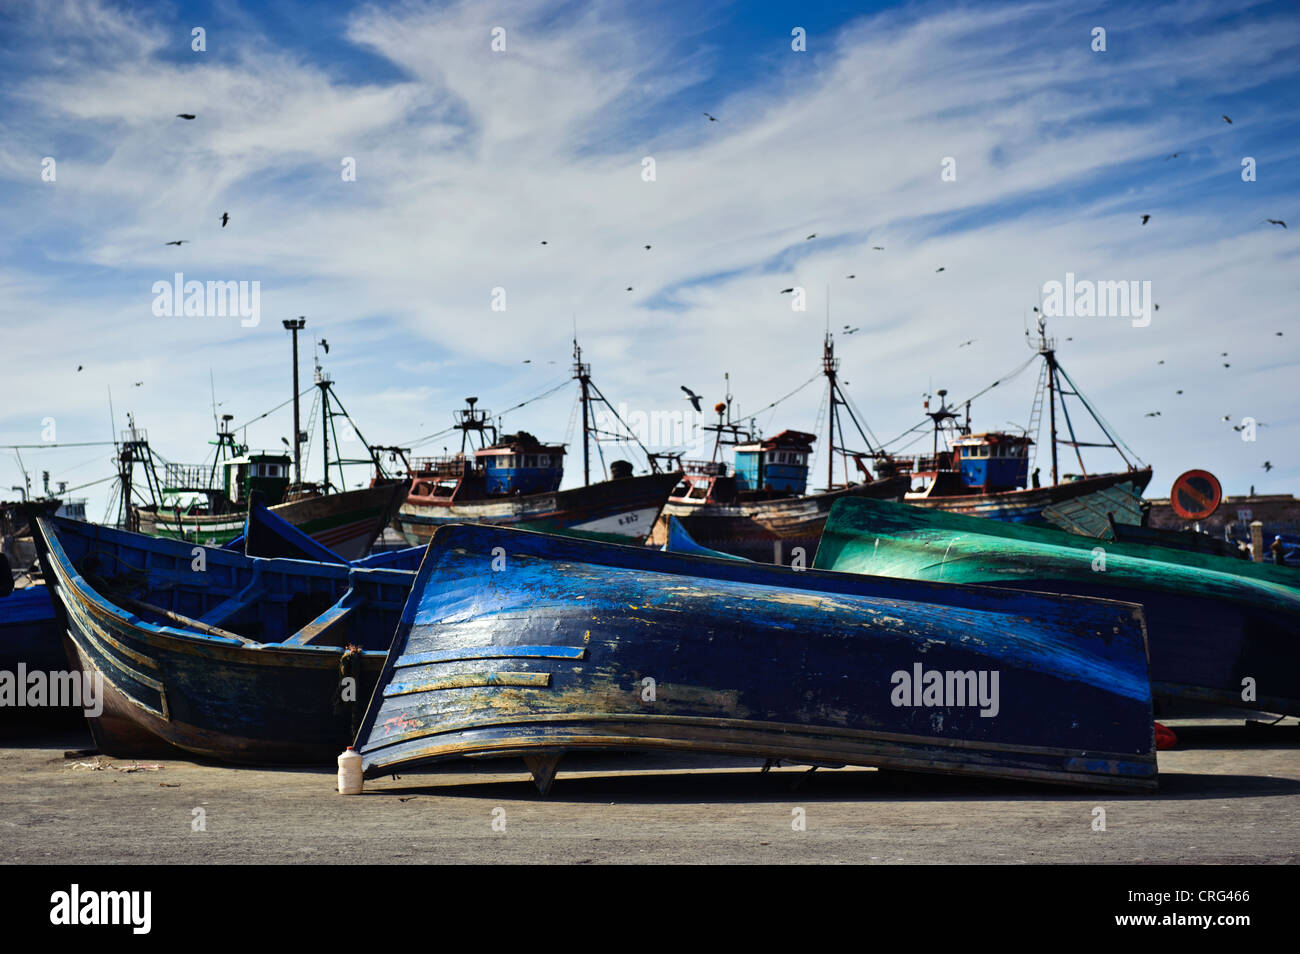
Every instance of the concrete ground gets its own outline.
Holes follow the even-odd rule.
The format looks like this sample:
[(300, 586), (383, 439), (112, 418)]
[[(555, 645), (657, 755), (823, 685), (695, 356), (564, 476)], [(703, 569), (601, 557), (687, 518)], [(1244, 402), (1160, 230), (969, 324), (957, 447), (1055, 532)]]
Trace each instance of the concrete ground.
[(417, 774), (372, 780), (358, 798), (337, 795), (333, 769), (249, 769), (179, 760), (138, 762), (95, 756), (65, 757), (65, 751), (87, 747), (90, 739), (77, 731), (0, 739), (0, 863), (439, 863), (713, 863), (1288, 863), (1300, 858), (1300, 726), (1291, 718), (1276, 727), (1248, 729), (1238, 720), (1191, 725), (1172, 721), (1181, 745), (1159, 754), (1160, 792), (1152, 796), (1111, 796), (1051, 787), (850, 769), (777, 768), (763, 776), (756, 761), (632, 755), (566, 758), (548, 798), (540, 798), (520, 760), (463, 760)]

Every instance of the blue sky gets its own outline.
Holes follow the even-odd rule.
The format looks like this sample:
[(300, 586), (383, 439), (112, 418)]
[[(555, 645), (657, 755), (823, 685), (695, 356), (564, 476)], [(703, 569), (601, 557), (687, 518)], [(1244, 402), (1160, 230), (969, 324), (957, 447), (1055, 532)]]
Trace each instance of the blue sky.
[[(54, 418), (61, 443), (108, 439), (110, 389), (119, 430), (129, 410), (168, 460), (201, 460), (212, 428), (211, 372), (220, 409), (242, 424), (281, 402), (290, 391), (282, 318), (300, 315), (332, 345), (324, 364), (369, 440), (403, 444), (444, 429), (466, 394), (499, 411), (565, 380), (574, 321), (603, 392), (633, 412), (684, 412), (682, 384), (718, 401), (726, 371), (742, 414), (767, 405), (817, 372), (830, 292), (830, 327), (863, 329), (836, 342), (849, 390), (876, 435), (893, 437), (918, 421), (925, 391), (972, 394), (1027, 358), (1023, 334), (1044, 283), (1065, 278), (1150, 281), (1159, 310), (1148, 328), (1117, 318), (1055, 320), (1061, 360), (1122, 436), (1155, 470), (1153, 494), (1193, 466), (1216, 472), (1228, 491), (1294, 492), (1299, 474), (1294, 386), (1300, 335), (1296, 230), (1300, 228), (1300, 15), (1291, 4), (888, 4), (288, 3), (0, 3), (0, 312), (6, 348), (0, 444), (41, 443), (43, 420)], [(260, 282), (261, 323), (250, 328), (229, 317), (155, 317), (152, 286), (179, 271), (192, 280)], [(25, 466), (74, 485), (110, 475), (111, 447), (23, 450)], [(504, 425), (573, 443), (573, 387), (506, 416)], [(976, 429), (1026, 422), (1035, 380), (1030, 371), (975, 403)], [(823, 395), (812, 385), (758, 420), (762, 430), (814, 429)], [(248, 427), (249, 444), (274, 448), (291, 427), (284, 411)], [(0, 450), (0, 496), (21, 479), (14, 453)], [(1248, 443), (1231, 427), (1247, 415), (1265, 424)], [(788, 286), (807, 289), (807, 311), (792, 311)], [(86, 490), (99, 519), (108, 484)], [(492, 28), (506, 29), (506, 51), (490, 50)], [(191, 50), (192, 28), (206, 30), (206, 52)], [(341, 179), (342, 157), (356, 159), (356, 181)], [(1106, 29), (1106, 52), (1091, 49), (1093, 27)], [(807, 31), (807, 51), (791, 50), (793, 28)], [(1242, 181), (1242, 158), (1255, 159), (1256, 181)], [(940, 179), (943, 158), (955, 158), (956, 180)], [(505, 289), (506, 311), (491, 310), (495, 288)], [(641, 178), (644, 157), (655, 159), (655, 181)], [(46, 156), (56, 160), (55, 181), (41, 178)], [(575, 453), (565, 482), (581, 478)]]

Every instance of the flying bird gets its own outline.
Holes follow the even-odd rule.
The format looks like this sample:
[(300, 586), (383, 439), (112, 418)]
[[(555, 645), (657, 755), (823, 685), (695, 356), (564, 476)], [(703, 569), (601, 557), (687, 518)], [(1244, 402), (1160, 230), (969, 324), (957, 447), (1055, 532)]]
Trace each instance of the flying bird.
[(693, 406), (697, 412), (702, 412), (701, 397), (686, 386), (681, 386), (681, 390), (687, 394), (687, 399)]
[(936, 273), (942, 272), (945, 271), (945, 267), (942, 266), (936, 269)]
[(1154, 412), (1149, 412), (1144, 415), (1146, 417), (1156, 417), (1161, 416), (1161, 411), (1156, 411)]
[(873, 245), (872, 250), (885, 250), (885, 247), (881, 246), (874, 246)]
[(82, 365), (78, 365), (77, 372), (79, 372), (83, 370), (83, 366)]
[[(844, 331), (844, 335), (851, 335), (856, 333), (861, 330), (860, 327), (855, 327), (845, 332)], [(845, 383), (848, 384), (847, 380)]]
[(1180, 389), (1176, 391), (1176, 395), (1181, 395), (1185, 392), (1184, 391)]
[(781, 290), (781, 294), (791, 293), (795, 290), (792, 286), (791, 288), (786, 288)]
[(320, 344), (324, 350), (327, 355), (330, 349), (328, 343), (325, 338), (320, 339)]
[(644, 246), (645, 251), (646, 250), (650, 250), (652, 246), (648, 244)]
[(539, 243), (542, 245), (546, 245), (548, 244), (547, 240), (543, 240)]
[(1262, 465), (1266, 472), (1270, 471), (1274, 468), (1270, 461), (1265, 461), (1263, 465)]
[(715, 117), (705, 111), (703, 114), (707, 117), (710, 122), (714, 122), (718, 121)]
[(1226, 352), (1222, 352), (1221, 355), (1225, 357), (1230, 355)]
[(197, 116), (194, 114), (183, 113), (181, 114), (176, 114), (177, 118), (181, 118), (185, 120), (194, 120)]
[(1285, 229), (1287, 228), (1286, 224), (1283, 220), (1271, 219), (1266, 219), (1265, 222), (1269, 224), (1279, 225)]
[(1230, 368), (1230, 363), (1226, 363), (1226, 361), (1223, 365), (1223, 367), (1228, 368)]
[(633, 287), (631, 286), (627, 286), (625, 291), (629, 292), (633, 291)]
[(812, 234), (807, 235), (805, 240), (810, 240), (816, 237), (816, 233), (812, 233)]
[(855, 279), (856, 275), (855, 274), (851, 274), (847, 276), (845, 276), (849, 279)]
[(531, 363), (531, 359), (525, 359), (521, 362), (526, 364), (528, 363)]
[(190, 240), (176, 240), (165, 243), (166, 246), (174, 245), (179, 247)]
[(1171, 159), (1176, 158), (1181, 154), (1179, 153), (1175, 153), (1166, 157), (1166, 161), (1170, 160)]
[(1158, 305), (1160, 304), (1156, 303), (1154, 305), (1154, 309), (1158, 311), (1160, 306)]
[(142, 381), (136, 381), (138, 382), (134, 382), (133, 386), (138, 387), (142, 386), (144, 382)]
[(221, 220), (221, 224), (223, 228), (228, 224), (229, 218), (229, 213), (224, 211)]
[(1226, 114), (1222, 114), (1222, 118), (1227, 124), (1231, 124), (1234, 122)]
[(958, 345), (958, 349), (965, 347), (974, 343), (978, 339), (970, 339), (965, 341)]
[(1165, 360), (1163, 359), (1162, 359), (1158, 361), (1158, 364), (1161, 365), (1165, 364)]
[(1151, 214), (1143, 214), (1141, 217), (1141, 224), (1145, 226), (1151, 217)]

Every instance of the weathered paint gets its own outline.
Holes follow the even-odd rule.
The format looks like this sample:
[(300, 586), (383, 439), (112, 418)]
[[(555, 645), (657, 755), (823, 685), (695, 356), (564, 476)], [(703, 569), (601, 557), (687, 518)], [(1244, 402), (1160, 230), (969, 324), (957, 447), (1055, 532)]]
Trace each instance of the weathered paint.
[[(497, 528), (460, 526), (442, 529), (433, 537), (390, 651), (381, 685), (402, 685), (402, 693), (375, 693), (356, 743), (372, 777), (406, 765), (464, 754), (536, 754), (577, 748), (671, 748), (799, 760), (1040, 779), (1124, 789), (1153, 787), (1157, 776), (1142, 611), (1130, 604), (807, 571), (589, 542)], [(897, 707), (891, 704), (892, 674), (922, 661), (927, 669), (1000, 672), (1000, 714), (983, 718), (976, 707)], [(502, 685), (502, 673), (545, 678), (530, 685)], [(493, 572), (493, 550), (506, 553), (506, 569)], [(463, 676), (474, 684), (448, 684)]]
[[(192, 545), (54, 518), (37, 521), (37, 542), (63, 630), (78, 664), (105, 677), (105, 712), (89, 723), (97, 744), (104, 753), (125, 755), (176, 749), (234, 762), (325, 762), (332, 759), (352, 735), (357, 715), (373, 690), (389, 640), (414, 577), (414, 573), (277, 559), (261, 560), (217, 548), (206, 548), (204, 571), (192, 570)], [(361, 646), (355, 705), (335, 702), (351, 645)], [(233, 612), (229, 600), (240, 593), (249, 597)], [(210, 623), (217, 613), (222, 616), (220, 628)]]
[[(1151, 649), (1151, 676), (1161, 700), (1207, 702), (1275, 712), (1300, 713), (1300, 592), (1296, 570), (1190, 551), (1081, 537), (1052, 528), (1028, 527), (874, 501), (848, 501), (833, 510), (815, 560), (817, 568), (902, 578), (1000, 586), (1128, 600), (1145, 606)], [(1241, 698), (1244, 678), (1254, 678), (1258, 697), (1252, 701)]]

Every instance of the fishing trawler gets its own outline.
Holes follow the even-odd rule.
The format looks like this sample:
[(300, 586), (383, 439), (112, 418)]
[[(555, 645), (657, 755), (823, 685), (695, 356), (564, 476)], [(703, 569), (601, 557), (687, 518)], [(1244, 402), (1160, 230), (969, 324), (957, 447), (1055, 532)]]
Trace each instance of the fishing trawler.
[[(1000, 431), (972, 432), (969, 400), (965, 402), (964, 421), (957, 408), (947, 405), (945, 390), (938, 390), (939, 407), (932, 410), (927, 398), (924, 411), (931, 422), (933, 439), (931, 455), (910, 457), (888, 454), (877, 455), (875, 465), (878, 478), (906, 477), (913, 486), (903, 499), (910, 504), (1012, 522), (1045, 523), (1043, 509), (1126, 483), (1140, 494), (1151, 480), (1151, 467), (1141, 465), (1085, 398), (1057, 360), (1054, 341), (1046, 336), (1044, 320), (1039, 319), (1037, 353), (1043, 362), (1027, 429), (1022, 434)], [(1040, 487), (1039, 468), (1029, 473), (1035, 442), (1030, 436), (1040, 429), (1044, 397), (1047, 401), (1050, 435), (1050, 484)], [(1103, 443), (1078, 440), (1064, 397), (1075, 397), (1106, 438)], [(1119, 454), (1127, 468), (1121, 472), (1088, 473), (1081, 448), (1109, 448)], [(1080, 473), (1061, 475), (1058, 447), (1073, 448)], [(1057, 418), (1058, 404), (1070, 439), (1058, 436)]]
[[(674, 459), (683, 471), (682, 481), (674, 488), (648, 542), (661, 547), (669, 542), (672, 520), (677, 520), (690, 538), (703, 547), (747, 559), (778, 564), (812, 558), (832, 504), (843, 497), (858, 496), (898, 499), (911, 487), (907, 477), (890, 475), (877, 480), (859, 463), (862, 456), (837, 445), (836, 430), (844, 442), (843, 408), (865, 442), (862, 426), (840, 388), (832, 335), (824, 338), (823, 371), (828, 380), (828, 426), (827, 487), (820, 493), (807, 493), (815, 434), (786, 430), (763, 440), (732, 420), (732, 395), (714, 407), (719, 422), (702, 428), (716, 434), (711, 460), (683, 460), (680, 455), (657, 455)], [(857, 459), (859, 483), (848, 481), (847, 458)], [(834, 472), (837, 452), (845, 463), (844, 480), (837, 482)], [(734, 448), (731, 468), (721, 458), (725, 445)]]
[(426, 544), (438, 527), (456, 523), (488, 524), (556, 533), (573, 533), (614, 542), (636, 544), (644, 542), (681, 473), (660, 471), (651, 457), (652, 473), (635, 477), (629, 461), (611, 461), (608, 480), (591, 483), (590, 443), (595, 434), (590, 405), (598, 400), (618, 415), (591, 381), (590, 366), (582, 361), (580, 347), (574, 342), (574, 377), (580, 382), (583, 413), (584, 486), (561, 491), (565, 445), (544, 443), (525, 431), (500, 436), (489, 412), (477, 407), (477, 397), (466, 398), (467, 407), (456, 412), (454, 428), (462, 433), (459, 453), (407, 461), (410, 489), (395, 518), (400, 531), (410, 545)]
[[(235, 438), (229, 413), (219, 419), (212, 462), (200, 465), (177, 464), (161, 459), (150, 448), (147, 433), (128, 416), (129, 428), (121, 434), (118, 453), (122, 527), (142, 533), (208, 545), (224, 546), (242, 535), (250, 496), (257, 491), (277, 515), (348, 560), (361, 559), (393, 517), (405, 493), (406, 483), (385, 474), (379, 448), (368, 444), (332, 390), (333, 380), (316, 359), (313, 380), (318, 392), (311, 414), (313, 421), (319, 412), (323, 453), (321, 481), (308, 483), (302, 479), (302, 444), (310, 439), (311, 422), (306, 432), (298, 430), (299, 406), (296, 336), (293, 367), (295, 444), (283, 441), (294, 452), (256, 451)], [(365, 458), (343, 458), (335, 419), (341, 417), (367, 453)], [(343, 467), (352, 464), (371, 464), (376, 472), (368, 487), (346, 490)], [(146, 498), (133, 481), (137, 464), (143, 469), (148, 503), (135, 504), (134, 498)]]

